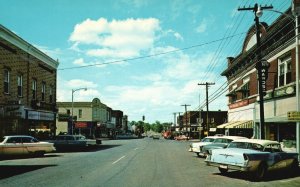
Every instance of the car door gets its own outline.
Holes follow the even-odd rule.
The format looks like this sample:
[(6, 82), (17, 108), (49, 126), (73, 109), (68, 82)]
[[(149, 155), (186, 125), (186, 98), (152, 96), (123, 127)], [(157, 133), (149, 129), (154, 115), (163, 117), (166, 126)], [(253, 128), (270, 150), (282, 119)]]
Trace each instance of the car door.
[(22, 142), (22, 138), (20, 137), (9, 137), (7, 141), (5, 142), (4, 146), (3, 153), (7, 155), (19, 155), (24, 154), (24, 147)]
[(34, 153), (34, 152), (38, 151), (39, 147), (38, 149), (37, 145), (34, 141), (32, 137), (22, 137), (22, 140), (24, 148), (24, 153), (26, 154), (30, 153)]

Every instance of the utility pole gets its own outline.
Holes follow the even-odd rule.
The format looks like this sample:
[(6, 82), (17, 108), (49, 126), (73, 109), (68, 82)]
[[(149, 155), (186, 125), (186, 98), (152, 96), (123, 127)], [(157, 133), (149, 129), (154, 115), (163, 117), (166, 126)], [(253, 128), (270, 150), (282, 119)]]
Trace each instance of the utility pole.
[[(185, 111), (186, 117), (185, 115), (186, 127), (186, 132), (188, 132), (188, 128), (187, 130), (188, 127), (187, 122), (188, 124), (187, 118), (188, 120), (187, 116), (188, 118), (187, 111), (187, 106), (192, 106), (190, 105), (185, 104), (180, 106), (184, 106), (185, 107)], [(189, 138), (191, 134), (191, 128), (190, 126), (189, 133)]]
[(205, 83), (198, 83), (198, 85), (205, 85), (206, 87), (206, 106), (207, 110), (206, 115), (207, 132), (207, 137), (209, 134), (209, 117), (208, 112), (209, 114), (209, 109), (208, 104), (209, 106), (208, 101), (208, 87), (211, 85), (215, 85), (215, 83), (211, 83), (207, 82)]
[(179, 130), (181, 134), (181, 129), (180, 122), (181, 124), (180, 117), (180, 113), (182, 112), (178, 112), (178, 116), (179, 126)]
[(266, 6), (260, 7), (257, 3), (253, 6), (255, 7), (242, 8), (238, 8), (238, 11), (250, 10), (254, 12), (255, 17), (254, 22), (255, 20), (256, 32), (256, 38), (257, 42), (256, 47), (256, 53), (257, 57), (256, 61), (256, 67), (258, 76), (259, 92), (260, 115), (260, 137), (261, 139), (265, 139), (265, 129), (264, 110), (264, 94), (266, 90), (266, 77), (265, 75), (266, 71), (264, 62), (266, 62), (261, 59), (261, 52), (260, 33), (260, 26), (259, 19), (262, 15), (262, 10), (267, 9), (271, 9), (274, 7), (272, 6)]

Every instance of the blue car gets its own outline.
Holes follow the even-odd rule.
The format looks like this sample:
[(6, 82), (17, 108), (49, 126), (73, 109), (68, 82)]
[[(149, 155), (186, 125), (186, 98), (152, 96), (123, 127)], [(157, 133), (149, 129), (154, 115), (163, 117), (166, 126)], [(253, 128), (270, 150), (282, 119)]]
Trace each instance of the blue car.
[(266, 173), (270, 171), (276, 170), (280, 170), (285, 169), (293, 171), (297, 171), (299, 166), (298, 155), (297, 153), (288, 153), (282, 151), (280, 143), (276, 141), (253, 139), (240, 139), (231, 142), (226, 149), (216, 149), (210, 150), (205, 161), (209, 166), (214, 166), (219, 168), (219, 170), (222, 174), (227, 172), (230, 170), (235, 170), (242, 171), (250, 173), (254, 180), (259, 180), (263, 179)]

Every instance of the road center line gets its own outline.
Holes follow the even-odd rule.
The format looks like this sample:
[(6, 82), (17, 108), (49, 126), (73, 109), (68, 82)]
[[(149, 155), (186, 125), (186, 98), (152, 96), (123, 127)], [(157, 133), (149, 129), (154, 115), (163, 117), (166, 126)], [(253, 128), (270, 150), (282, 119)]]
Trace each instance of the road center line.
[(112, 163), (113, 164), (117, 163), (118, 162), (122, 159), (126, 157), (125, 155), (123, 156), (117, 160)]

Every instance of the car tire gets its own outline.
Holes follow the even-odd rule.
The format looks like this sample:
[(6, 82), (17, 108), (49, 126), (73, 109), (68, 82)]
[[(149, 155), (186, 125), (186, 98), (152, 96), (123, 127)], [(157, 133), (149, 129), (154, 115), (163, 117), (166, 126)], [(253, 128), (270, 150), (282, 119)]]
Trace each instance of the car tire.
[(199, 153), (196, 153), (197, 157), (200, 157)]
[(218, 167), (220, 168), (218, 168), (221, 174), (226, 174), (228, 171), (228, 169), (222, 168)]
[(261, 181), (265, 176), (267, 172), (267, 166), (263, 163), (261, 163), (258, 167), (256, 171), (253, 172), (252, 176), (254, 181)]
[(43, 157), (45, 153), (45, 151), (36, 151), (34, 154), (34, 156), (39, 157)]
[(294, 159), (290, 167), (290, 172), (294, 173), (295, 171), (297, 173), (299, 169), (299, 164), (297, 160), (295, 159)]

